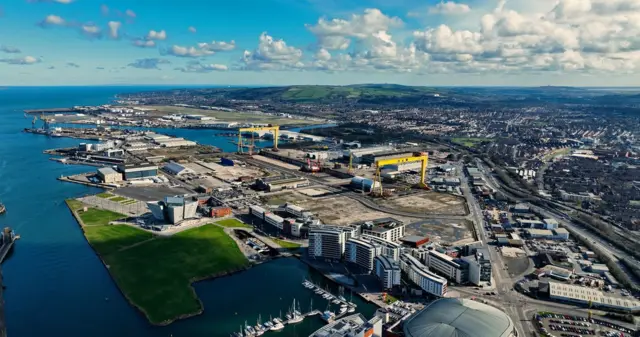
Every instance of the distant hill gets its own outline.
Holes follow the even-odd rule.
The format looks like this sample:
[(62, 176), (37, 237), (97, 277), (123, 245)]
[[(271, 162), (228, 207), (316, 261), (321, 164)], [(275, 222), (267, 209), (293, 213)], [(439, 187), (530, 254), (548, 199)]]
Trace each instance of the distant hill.
[(357, 102), (370, 101), (418, 100), (428, 98), (436, 97), (448, 91), (448, 89), (443, 89), (423, 87), (414, 87), (390, 84), (364, 84), (360, 85), (338, 86), (327, 86), (323, 85), (313, 86), (293, 86), (258, 88), (243, 88), (221, 89), (215, 90), (220, 94), (226, 98), (230, 99), (247, 100), (270, 100), (300, 102), (321, 102), (325, 103), (351, 101)]

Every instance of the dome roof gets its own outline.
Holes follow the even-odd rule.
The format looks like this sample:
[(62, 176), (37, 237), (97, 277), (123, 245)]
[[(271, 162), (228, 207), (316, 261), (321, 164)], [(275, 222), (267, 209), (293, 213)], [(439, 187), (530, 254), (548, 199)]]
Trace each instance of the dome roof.
[(514, 328), (513, 322), (505, 313), (493, 307), (475, 301), (463, 299), (444, 298), (435, 301), (421, 311), (410, 317), (404, 325), (404, 332), (407, 337), (504, 337), (510, 336)]

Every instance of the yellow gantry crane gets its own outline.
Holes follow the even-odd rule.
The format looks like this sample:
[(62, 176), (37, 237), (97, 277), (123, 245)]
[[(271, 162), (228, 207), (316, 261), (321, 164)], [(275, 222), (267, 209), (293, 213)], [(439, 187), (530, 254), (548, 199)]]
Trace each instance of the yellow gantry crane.
[[(375, 181), (377, 181), (380, 189), (380, 196), (383, 196), (383, 191), (380, 174), (381, 172), (381, 168), (388, 165), (394, 165), (406, 163), (417, 162), (421, 162), (420, 176), (420, 180), (418, 186), (422, 188), (428, 188), (428, 185), (426, 183), (426, 173), (428, 162), (428, 154), (421, 152), (416, 152), (411, 156), (395, 158), (385, 159), (376, 160), (375, 164), (376, 168)], [(374, 186), (376, 185), (374, 181)]]
[(251, 132), (252, 139), (251, 140), (251, 144), (247, 146), (249, 149), (249, 155), (252, 155), (255, 144), (254, 136), (254, 132), (261, 131), (272, 131), (274, 138), (274, 145), (273, 147), (276, 151), (278, 148), (279, 130), (279, 126), (275, 125), (268, 125), (270, 126), (261, 127), (239, 128), (238, 135), (238, 153), (243, 153), (243, 149), (246, 145), (243, 144), (242, 136), (243, 132)]

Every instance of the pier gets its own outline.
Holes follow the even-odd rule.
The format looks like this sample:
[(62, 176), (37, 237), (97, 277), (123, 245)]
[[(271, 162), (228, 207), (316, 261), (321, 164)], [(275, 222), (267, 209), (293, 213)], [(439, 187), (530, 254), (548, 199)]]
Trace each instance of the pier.
[(40, 109), (24, 110), (24, 113), (29, 114), (37, 114), (56, 113), (73, 112), (77, 111), (75, 109), (67, 108), (51, 108), (49, 109)]

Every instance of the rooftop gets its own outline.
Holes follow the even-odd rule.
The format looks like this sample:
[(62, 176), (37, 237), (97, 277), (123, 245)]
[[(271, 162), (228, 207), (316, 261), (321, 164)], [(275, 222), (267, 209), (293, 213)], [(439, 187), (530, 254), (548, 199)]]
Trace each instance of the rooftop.
[(97, 171), (104, 175), (117, 174), (119, 173), (110, 167), (102, 167), (104, 168), (99, 168)]
[(474, 301), (465, 299), (443, 298), (433, 302), (424, 309), (416, 313), (405, 322), (403, 329), (406, 337), (505, 337), (510, 335), (514, 328), (513, 322), (505, 313), (493, 307)]
[(602, 291), (593, 288), (566, 284), (554, 282), (549, 282), (549, 291), (551, 296), (556, 297), (560, 297), (586, 303), (592, 302), (592, 304), (617, 308), (628, 310), (640, 310), (640, 302), (639, 302), (632, 298), (627, 299), (605, 295)]

